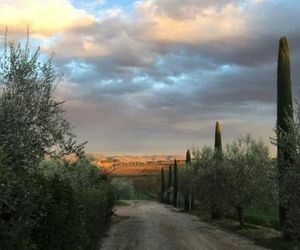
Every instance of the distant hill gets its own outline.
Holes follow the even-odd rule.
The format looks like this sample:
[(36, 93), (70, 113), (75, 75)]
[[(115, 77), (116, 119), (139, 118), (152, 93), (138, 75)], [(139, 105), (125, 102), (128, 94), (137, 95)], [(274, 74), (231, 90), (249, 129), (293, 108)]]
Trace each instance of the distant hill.
[(142, 175), (157, 174), (161, 167), (167, 168), (170, 164), (174, 164), (173, 163), (176, 158), (180, 166), (184, 165), (185, 156), (181, 155), (131, 155), (107, 156), (103, 154), (97, 153), (91, 153), (87, 155), (92, 157), (94, 162), (105, 171), (113, 175)]

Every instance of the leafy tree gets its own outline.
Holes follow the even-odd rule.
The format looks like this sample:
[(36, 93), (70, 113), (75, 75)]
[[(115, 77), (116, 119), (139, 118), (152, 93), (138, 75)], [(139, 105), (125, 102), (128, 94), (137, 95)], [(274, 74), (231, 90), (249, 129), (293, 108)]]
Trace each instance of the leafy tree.
[(186, 210), (190, 210), (192, 209), (196, 184), (197, 177), (197, 173), (193, 165), (187, 165), (183, 168), (180, 168), (178, 172), (179, 176), (179, 193), (183, 195), (184, 209)]
[(54, 98), (54, 92), (57, 85), (61, 80), (61, 76), (56, 73), (52, 61), (52, 56), (45, 63), (39, 62), (39, 48), (32, 53), (28, 41), (24, 48), (19, 44), (15, 45), (12, 41), (0, 57), (0, 85), (1, 89), (0, 94), (0, 146), (3, 152), (15, 167), (28, 166), (37, 166), (41, 159), (48, 155), (55, 155), (60, 156), (70, 153), (74, 153), (80, 157), (83, 153), (83, 148), (85, 143), (77, 144), (70, 124), (64, 117), (63, 102), (56, 101)]
[(112, 186), (114, 190), (116, 200), (124, 199), (128, 199), (127, 200), (132, 198), (134, 194), (134, 187), (132, 181), (125, 178), (113, 178), (111, 182)]
[[(0, 202), (0, 248), (21, 250), (26, 249), (95, 249), (99, 239), (112, 213), (114, 198), (107, 177), (86, 158), (82, 157), (84, 144), (77, 144), (71, 127), (64, 117), (63, 102), (59, 102), (54, 99), (54, 90), (61, 78), (55, 71), (50, 59), (44, 63), (39, 63), (39, 49), (31, 54), (28, 42), (24, 48), (11, 42), (9, 48), (5, 47), (4, 51), (0, 59)], [(75, 162), (65, 162), (57, 158), (69, 153), (74, 153), (80, 158)], [(47, 156), (56, 156), (55, 160), (41, 161)]]
[(216, 196), (215, 183), (215, 165), (214, 150), (210, 147), (206, 146), (199, 150), (195, 151), (194, 156), (195, 154), (195, 161), (192, 166), (196, 169), (196, 177), (195, 188), (194, 193), (197, 194), (196, 197), (199, 200), (201, 208), (211, 212), (212, 205), (222, 201), (215, 200), (220, 196)]
[(227, 197), (228, 203), (236, 209), (240, 225), (245, 227), (244, 212), (245, 209), (255, 204), (256, 205), (261, 204), (272, 200), (276, 190), (274, 185), (275, 181), (275, 170), (269, 155), (268, 147), (261, 141), (256, 141), (249, 135), (239, 138), (231, 144), (226, 146), (226, 153), (227, 185), (229, 195)]
[(300, 179), (300, 103), (298, 102), (296, 111), (295, 120), (289, 119), (288, 124), (289, 130), (281, 133), (280, 136), (280, 140), (275, 141), (278, 147), (282, 149), (285, 154), (289, 156), (289, 163), (287, 164), (284, 157), (278, 160), (278, 165), (282, 165), (286, 168), (280, 174), (280, 183), (279, 181), (280, 189), (280, 203), (283, 207), (285, 212), (284, 222), (282, 226), (283, 235), (284, 239), (289, 240), (300, 240), (300, 185), (299, 187)]

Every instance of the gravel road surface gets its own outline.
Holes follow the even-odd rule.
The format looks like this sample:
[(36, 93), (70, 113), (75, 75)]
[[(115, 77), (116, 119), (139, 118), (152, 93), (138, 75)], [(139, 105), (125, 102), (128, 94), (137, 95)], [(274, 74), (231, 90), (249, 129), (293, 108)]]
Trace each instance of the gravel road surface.
[(125, 201), (131, 205), (117, 207), (116, 213), (120, 221), (113, 223), (107, 235), (103, 240), (101, 250), (235, 250), (239, 249), (248, 250), (258, 250), (265, 249), (255, 245), (250, 241), (240, 236), (223, 230), (215, 226), (205, 223), (195, 216), (178, 212), (178, 210), (170, 206), (151, 201)]

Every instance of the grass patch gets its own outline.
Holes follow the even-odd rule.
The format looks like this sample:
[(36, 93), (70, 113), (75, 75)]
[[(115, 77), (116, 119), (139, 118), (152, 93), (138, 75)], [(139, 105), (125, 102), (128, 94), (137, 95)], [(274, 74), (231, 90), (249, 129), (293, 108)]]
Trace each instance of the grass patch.
[(115, 202), (115, 205), (118, 206), (129, 206), (130, 204), (123, 200), (119, 200)]
[(278, 250), (300, 250), (300, 246), (299, 243), (291, 242), (285, 242), (281, 237), (281, 232), (275, 229), (275, 228), (258, 225), (247, 223), (246, 228), (241, 228), (237, 221), (229, 218), (225, 218), (220, 220), (212, 220), (209, 214), (203, 212), (198, 210), (193, 210), (195, 211), (187, 212), (196, 216), (202, 220), (211, 224), (218, 226), (227, 231), (233, 232), (243, 236), (253, 241), (257, 245), (259, 245), (269, 249)]
[(263, 226), (275, 228), (275, 229), (279, 230), (278, 210), (276, 206), (276, 208), (268, 209), (261, 209), (252, 207), (245, 210), (245, 220), (249, 223)]
[(130, 198), (132, 200), (157, 200), (157, 196), (154, 194), (150, 192), (144, 191), (134, 190), (133, 193)]

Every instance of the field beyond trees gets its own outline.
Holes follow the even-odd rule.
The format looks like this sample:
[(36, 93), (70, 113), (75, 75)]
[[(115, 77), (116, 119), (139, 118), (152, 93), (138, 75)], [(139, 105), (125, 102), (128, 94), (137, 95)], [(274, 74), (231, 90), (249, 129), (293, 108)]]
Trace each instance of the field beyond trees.
[(102, 154), (92, 153), (88, 154), (96, 165), (106, 172), (113, 176), (134, 175), (159, 175), (160, 168), (167, 168), (172, 165), (175, 159), (178, 159), (181, 167), (183, 167), (185, 163), (185, 159), (184, 155), (143, 155), (139, 156), (135, 155), (135, 156), (130, 155), (116, 156), (106, 156)]

